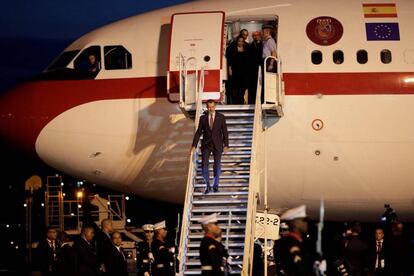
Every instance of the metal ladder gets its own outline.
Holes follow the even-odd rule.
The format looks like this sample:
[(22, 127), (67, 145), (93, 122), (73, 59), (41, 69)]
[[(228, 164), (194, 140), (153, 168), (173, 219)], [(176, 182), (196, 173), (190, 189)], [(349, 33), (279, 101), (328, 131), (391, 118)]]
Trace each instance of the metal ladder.
[[(218, 219), (223, 232), (223, 237), (222, 241), (232, 259), (230, 274), (240, 275), (243, 262), (247, 209), (249, 190), (250, 166), (254, 116), (254, 106), (248, 105), (218, 105), (216, 110), (225, 115), (229, 134), (229, 152), (222, 155), (222, 172), (220, 179), (219, 192), (204, 195), (205, 186), (201, 172), (201, 155), (199, 147), (197, 157), (194, 161), (194, 176), (191, 182), (191, 191), (192, 197), (186, 202), (188, 213), (183, 215), (183, 220), (187, 220), (186, 225), (187, 229), (183, 229), (188, 235), (182, 235), (182, 248), (180, 245), (182, 260), (182, 271), (184, 275), (200, 275), (201, 271), (199, 257), (199, 245), (204, 234), (197, 220), (204, 215), (216, 212), (220, 213)], [(210, 182), (213, 182), (212, 156), (210, 162)]]
[(46, 226), (55, 228), (61, 231), (65, 230), (64, 229), (63, 206), (63, 201), (62, 180), (61, 176), (48, 176), (47, 179), (46, 189), (45, 196), (45, 208)]

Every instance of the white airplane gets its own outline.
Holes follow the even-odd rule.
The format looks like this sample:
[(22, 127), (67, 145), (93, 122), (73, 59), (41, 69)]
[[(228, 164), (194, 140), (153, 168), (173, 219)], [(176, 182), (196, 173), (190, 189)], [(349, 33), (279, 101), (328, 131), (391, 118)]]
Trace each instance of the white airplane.
[[(383, 212), (384, 203), (390, 203), (402, 220), (414, 221), (414, 33), (414, 1), (350, 0), (345, 1), (263, 0), (252, 1), (230, 0), (204, 0), (160, 9), (121, 20), (95, 30), (76, 40), (42, 73), (39, 79), (21, 84), (1, 98), (1, 136), (29, 151), (34, 152), (49, 165), (72, 176), (144, 197), (182, 204), (186, 185), (190, 146), (194, 131), (194, 121), (185, 117), (178, 105), (176, 83), (178, 54), (196, 57), (197, 62), (206, 67), (205, 98), (221, 99), (227, 74), (224, 47), (233, 34), (244, 28), (250, 32), (261, 29), (263, 23), (273, 24), (276, 29), (277, 52), (283, 62), (284, 98), (283, 117), (267, 131), (267, 151), (270, 207), (280, 209), (306, 204), (312, 218), (318, 218), (320, 199), (324, 199), (326, 220), (377, 220)], [(87, 66), (92, 54), (95, 66), (90, 72)], [(207, 54), (211, 61), (202, 60)]]

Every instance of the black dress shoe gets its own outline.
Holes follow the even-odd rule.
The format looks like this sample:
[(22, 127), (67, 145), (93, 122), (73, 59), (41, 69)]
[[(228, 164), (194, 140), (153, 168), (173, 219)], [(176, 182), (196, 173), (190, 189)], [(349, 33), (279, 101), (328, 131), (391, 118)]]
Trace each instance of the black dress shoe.
[(208, 189), (207, 187), (204, 193), (204, 194), (208, 194), (210, 191), (211, 190), (209, 186)]
[(218, 192), (218, 187), (213, 187), (213, 192)]

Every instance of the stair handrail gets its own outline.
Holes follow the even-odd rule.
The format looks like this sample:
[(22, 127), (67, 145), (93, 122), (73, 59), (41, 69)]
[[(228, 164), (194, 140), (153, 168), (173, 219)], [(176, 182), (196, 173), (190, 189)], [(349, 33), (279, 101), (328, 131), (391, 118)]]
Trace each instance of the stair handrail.
[[(197, 58), (195, 57), (188, 57), (184, 62), (184, 77), (185, 75), (184, 83), (184, 97), (183, 101), (185, 107), (187, 104), (185, 97), (186, 93), (188, 93), (188, 63), (192, 60), (194, 60), (195, 81), (195, 94), (198, 95), (199, 95), (200, 87), (199, 86), (201, 83), (201, 78), (200, 81), (198, 77)], [(201, 70), (204, 70), (202, 67)]]
[(184, 89), (183, 82), (185, 82), (186, 76), (184, 75), (185, 69), (185, 62), (184, 57), (181, 52), (180, 54), (179, 52), (179, 95), (180, 101), (179, 105), (183, 107), (185, 104), (185, 93)]
[[(266, 86), (267, 81), (266, 74), (266, 67), (268, 59), (272, 59), (276, 62), (277, 66), (277, 77), (276, 98), (276, 103), (274, 104), (278, 105), (283, 106), (284, 100), (284, 91), (282, 81), (283, 81), (282, 74), (282, 61), (280, 55), (276, 56), (278, 57), (270, 56), (266, 57), (264, 61), (263, 62), (263, 68), (265, 68), (263, 77), (264, 81), (263, 83), (266, 90), (267, 84)], [(266, 97), (266, 92), (265, 90), (264, 97), (264, 103), (266, 103), (268, 99)]]
[[(190, 206), (192, 206), (193, 192), (194, 191), (193, 186), (196, 174), (198, 154), (197, 149), (190, 153), (189, 167), (188, 170), (187, 183), (185, 199), (183, 212), (182, 219), (180, 240), (178, 258), (180, 266), (178, 271), (183, 272), (184, 268), (187, 249), (186, 244), (189, 234), (189, 219), (191, 215), (191, 210)], [(204, 87), (204, 67), (201, 68), (197, 97), (195, 119), (195, 131), (197, 130), (199, 123), (199, 119), (202, 114), (202, 102)]]
[(261, 167), (260, 157), (265, 153), (260, 150), (261, 144), (260, 138), (263, 136), (262, 114), (261, 95), (262, 88), (261, 77), (261, 71), (259, 67), (256, 96), (252, 143), (250, 169), (249, 190), (247, 210), (246, 218), (246, 222), (243, 260), (242, 273), (243, 276), (252, 275), (253, 251), (254, 246), (255, 224), (257, 204), (261, 175), (264, 171)]

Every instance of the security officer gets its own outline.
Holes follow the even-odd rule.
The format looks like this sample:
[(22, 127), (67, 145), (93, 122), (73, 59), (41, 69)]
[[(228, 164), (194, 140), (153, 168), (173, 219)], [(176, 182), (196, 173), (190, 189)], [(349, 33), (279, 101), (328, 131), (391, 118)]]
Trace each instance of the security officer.
[(153, 243), (154, 253), (155, 262), (154, 263), (153, 275), (158, 276), (171, 276), (175, 275), (174, 264), (174, 259), (173, 248), (171, 248), (166, 244), (165, 240), (167, 236), (166, 224), (165, 220), (160, 222), (154, 225), (155, 234), (155, 238)]
[(141, 227), (145, 236), (145, 240), (137, 244), (137, 261), (138, 275), (143, 276), (147, 276), (152, 275), (154, 258), (153, 251), (153, 247), (154, 225), (150, 224), (146, 224)]
[(304, 245), (303, 236), (307, 233), (308, 225), (306, 219), (306, 207), (304, 205), (286, 211), (280, 218), (281, 220), (287, 222), (289, 225), (289, 232), (283, 236), (274, 249), (275, 258), (279, 266), (278, 270), (283, 273), (282, 275), (295, 276), (303, 276), (312, 275), (312, 266), (309, 261), (306, 253), (304, 249)]
[(221, 242), (219, 242), (221, 235), (221, 230), (217, 223), (217, 213), (215, 213), (204, 217), (199, 220), (205, 233), (205, 235), (201, 241), (200, 248), (200, 255), (201, 267), (202, 271), (201, 275), (208, 276), (224, 276), (224, 265), (225, 261), (226, 253), (225, 249)]

